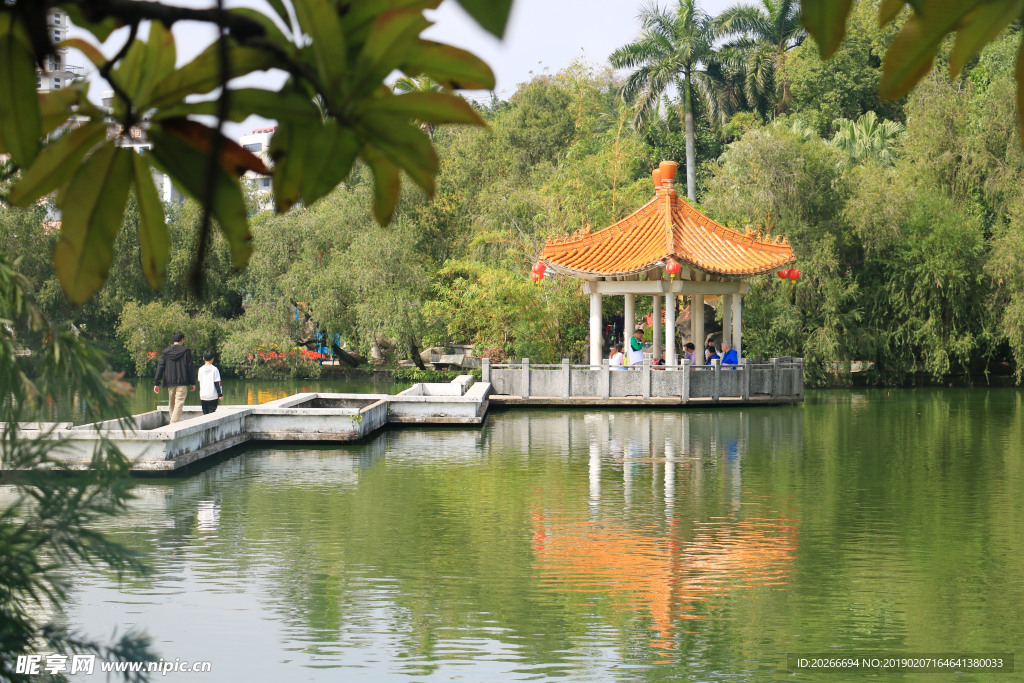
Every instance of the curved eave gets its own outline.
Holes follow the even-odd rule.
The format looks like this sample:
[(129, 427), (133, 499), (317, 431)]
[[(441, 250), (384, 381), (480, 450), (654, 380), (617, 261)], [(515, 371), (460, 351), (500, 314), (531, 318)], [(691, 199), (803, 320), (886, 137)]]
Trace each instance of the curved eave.
[(602, 278), (627, 277), (638, 275), (660, 268), (663, 264), (663, 260), (660, 259), (631, 270), (626, 271), (608, 272), (600, 272), (575, 269), (561, 265), (557, 262), (542, 258), (537, 259), (553, 272), (585, 280), (594, 280)]

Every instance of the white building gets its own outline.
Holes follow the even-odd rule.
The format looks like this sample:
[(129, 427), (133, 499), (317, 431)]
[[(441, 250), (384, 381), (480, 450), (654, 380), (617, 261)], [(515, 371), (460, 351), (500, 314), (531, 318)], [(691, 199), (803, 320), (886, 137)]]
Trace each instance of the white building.
[[(41, 92), (48, 92), (66, 87), (70, 82), (84, 75), (84, 71), (81, 67), (69, 65), (66, 60), (67, 48), (60, 48), (56, 50), (56, 55), (51, 55), (45, 59), (42, 70), (37, 71), (37, 89)], [(60, 10), (55, 10), (48, 13), (47, 29), (54, 44), (67, 38), (68, 24), (67, 14)]]
[[(239, 144), (245, 149), (259, 156), (268, 167), (272, 166), (269, 154), (269, 148), (270, 140), (277, 126), (253, 129), (250, 133), (240, 137)], [(242, 178), (255, 193), (261, 210), (269, 209), (273, 206), (272, 183), (272, 177), (265, 175), (261, 175), (248, 170)]]

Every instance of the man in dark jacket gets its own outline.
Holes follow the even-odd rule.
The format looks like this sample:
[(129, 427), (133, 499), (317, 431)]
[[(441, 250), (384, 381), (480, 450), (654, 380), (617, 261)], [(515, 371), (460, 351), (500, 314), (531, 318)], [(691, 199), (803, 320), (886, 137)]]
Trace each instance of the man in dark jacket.
[(163, 350), (158, 364), (154, 382), (154, 392), (159, 394), (161, 379), (169, 391), (170, 423), (174, 423), (180, 420), (187, 393), (186, 384), (194, 391), (195, 371), (193, 360), (190, 350), (183, 345), (184, 334), (177, 330), (172, 336), (172, 345)]

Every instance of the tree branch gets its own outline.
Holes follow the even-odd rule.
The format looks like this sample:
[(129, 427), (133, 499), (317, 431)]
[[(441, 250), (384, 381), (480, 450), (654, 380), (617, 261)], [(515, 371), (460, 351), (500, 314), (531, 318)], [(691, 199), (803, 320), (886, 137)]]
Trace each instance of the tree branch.
[(113, 18), (125, 23), (136, 23), (146, 20), (158, 20), (168, 27), (179, 21), (195, 21), (215, 24), (227, 30), (235, 37), (241, 40), (252, 37), (265, 35), (265, 29), (259, 23), (241, 15), (227, 13), (221, 8), (204, 9), (175, 6), (149, 0), (73, 0), (67, 4), (76, 4), (88, 20), (96, 22), (106, 18)]

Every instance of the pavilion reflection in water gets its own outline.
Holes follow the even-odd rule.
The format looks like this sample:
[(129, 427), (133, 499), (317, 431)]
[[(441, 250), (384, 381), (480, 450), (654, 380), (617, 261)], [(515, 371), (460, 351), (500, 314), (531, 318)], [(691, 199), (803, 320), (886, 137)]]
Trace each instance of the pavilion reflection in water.
[(685, 621), (710, 617), (720, 599), (754, 589), (783, 589), (789, 582), (798, 548), (798, 521), (784, 512), (770, 509), (760, 500), (744, 500), (742, 460), (754, 449), (764, 452), (798, 452), (803, 439), (801, 412), (780, 416), (779, 411), (653, 411), (588, 414), (531, 415), (531, 419), (491, 424), (489, 449), (580, 453), (585, 446), (588, 454), (589, 498), (576, 506), (553, 503), (539, 494), (534, 502), (532, 519), (535, 568), (542, 580), (553, 589), (610, 605), (614, 614), (639, 613), (652, 619), (652, 646), (671, 651)]

